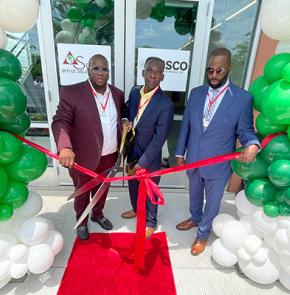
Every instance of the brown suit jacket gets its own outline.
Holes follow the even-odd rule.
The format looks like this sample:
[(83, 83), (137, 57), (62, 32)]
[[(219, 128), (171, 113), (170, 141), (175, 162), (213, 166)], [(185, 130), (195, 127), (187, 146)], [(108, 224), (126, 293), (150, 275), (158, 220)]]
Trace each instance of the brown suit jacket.
[[(75, 162), (89, 169), (96, 169), (100, 160), (103, 143), (103, 133), (98, 109), (88, 81), (84, 81), (76, 84), (62, 87), (60, 91), (60, 101), (56, 113), (53, 118), (52, 129), (58, 152), (59, 152), (64, 148), (72, 148), (72, 149), (76, 155)], [(121, 90), (111, 85), (109, 85), (116, 108), (118, 119), (117, 129), (118, 127), (118, 141), (120, 144), (121, 132), (121, 114), (124, 103), (124, 95)]]

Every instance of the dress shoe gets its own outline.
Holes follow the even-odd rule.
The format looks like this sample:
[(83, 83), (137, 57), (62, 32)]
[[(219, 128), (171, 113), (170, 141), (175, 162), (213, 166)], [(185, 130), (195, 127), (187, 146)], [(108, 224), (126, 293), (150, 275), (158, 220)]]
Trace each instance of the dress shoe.
[(146, 227), (146, 239), (150, 238), (154, 232), (156, 228), (157, 227)]
[(192, 245), (191, 248), (191, 254), (195, 256), (199, 255), (201, 253), (205, 250), (207, 242), (207, 240), (196, 239)]
[(194, 224), (191, 219), (191, 218), (188, 219), (176, 225), (176, 228), (179, 230), (185, 231), (197, 226), (197, 224)]
[(125, 219), (129, 219), (134, 218), (138, 215), (132, 210), (128, 210), (130, 211), (126, 211), (121, 214), (121, 217)]
[(105, 217), (100, 218), (96, 218), (92, 216), (91, 219), (91, 221), (96, 222), (104, 229), (107, 230), (111, 230), (113, 227), (112, 222), (111, 224), (110, 220)]
[(87, 240), (89, 238), (89, 234), (88, 230), (87, 225), (80, 225), (79, 227), (78, 225), (77, 231), (77, 235), (79, 239), (83, 240)]

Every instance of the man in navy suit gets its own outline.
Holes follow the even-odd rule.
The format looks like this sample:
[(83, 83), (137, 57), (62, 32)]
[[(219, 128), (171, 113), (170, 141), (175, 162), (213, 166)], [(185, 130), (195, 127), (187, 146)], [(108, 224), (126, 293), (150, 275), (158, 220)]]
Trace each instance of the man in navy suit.
[[(149, 57), (146, 61), (142, 73), (145, 83), (143, 87), (134, 87), (131, 91), (128, 103), (128, 114), (127, 118), (134, 126), (136, 133), (134, 143), (128, 154), (127, 159), (128, 165), (131, 166), (131, 174), (134, 175), (138, 169), (144, 168), (151, 172), (161, 169), (162, 163), (162, 147), (169, 134), (173, 120), (174, 110), (174, 106), (170, 99), (160, 88), (160, 83), (164, 77), (164, 70), (165, 66), (164, 61), (156, 57)], [(148, 238), (152, 235), (156, 228), (157, 222), (157, 205), (152, 203), (147, 196), (146, 211), (147, 211), (146, 218), (146, 237)], [(133, 218), (136, 216), (137, 204), (139, 181), (132, 179), (129, 183), (129, 191), (131, 203), (133, 209), (122, 213), (122, 218)], [(155, 177), (152, 181), (159, 183), (160, 177)]]
[[(188, 163), (232, 152), (235, 150), (237, 137), (239, 139), (244, 148), (238, 161), (249, 162), (253, 160), (260, 148), (260, 144), (254, 132), (253, 124), (252, 97), (248, 92), (231, 83), (228, 78), (231, 64), (231, 54), (229, 50), (225, 48), (218, 48), (211, 53), (207, 69), (206, 68), (208, 85), (197, 87), (191, 91), (186, 107), (181, 128), (176, 151), (176, 157), (177, 165)], [(225, 186), (231, 173), (230, 161), (221, 163), (187, 171), (189, 181), (190, 209), (191, 217), (176, 226), (178, 230), (188, 230), (194, 227), (198, 227), (196, 238), (191, 248), (191, 255), (199, 255), (205, 248), (211, 229), (213, 220), (218, 213)], [(206, 203), (203, 209), (204, 197), (205, 192)]]

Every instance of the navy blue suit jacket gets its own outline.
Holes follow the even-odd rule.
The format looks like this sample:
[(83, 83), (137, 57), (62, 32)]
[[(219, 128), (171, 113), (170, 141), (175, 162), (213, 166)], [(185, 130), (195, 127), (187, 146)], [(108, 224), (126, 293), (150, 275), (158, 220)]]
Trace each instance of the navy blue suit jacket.
[[(168, 96), (159, 88), (157, 92), (153, 96), (145, 109), (136, 126), (135, 125), (136, 132), (135, 141), (133, 147), (129, 152), (127, 160), (129, 163), (138, 160), (138, 164), (142, 167), (152, 171), (160, 169), (162, 162), (162, 147), (169, 134), (172, 125), (174, 112), (174, 105)], [(129, 121), (133, 122), (138, 110), (139, 104), (141, 98), (140, 91), (140, 87), (135, 87), (131, 90), (128, 102), (128, 113), (127, 117)]]
[[(180, 132), (179, 138), (177, 144), (176, 155), (185, 156), (187, 163), (193, 162), (215, 156), (233, 152), (235, 150), (237, 137), (243, 146), (251, 144), (259, 144), (258, 138), (255, 135), (253, 124), (252, 96), (248, 92), (230, 82), (229, 87), (222, 100), (208, 127), (204, 131), (203, 122), (203, 115), (205, 102), (209, 86), (205, 85), (192, 89), (186, 107)], [(232, 173), (229, 161), (200, 168), (201, 177), (209, 179), (214, 179), (227, 178)]]

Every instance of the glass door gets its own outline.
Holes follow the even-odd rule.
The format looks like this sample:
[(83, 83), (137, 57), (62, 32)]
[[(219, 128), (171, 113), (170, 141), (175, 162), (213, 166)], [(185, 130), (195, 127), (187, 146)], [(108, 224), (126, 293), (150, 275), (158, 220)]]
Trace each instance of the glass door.
[[(126, 73), (125, 90), (127, 98), (132, 86), (143, 84), (143, 80), (141, 74), (146, 58), (150, 56), (157, 56), (165, 61), (165, 77), (160, 86), (172, 100), (175, 105), (174, 123), (169, 137), (164, 146), (162, 151), (163, 163), (164, 168), (175, 166), (175, 151), (177, 139), (188, 94), (191, 88), (203, 83), (204, 71), (206, 59), (209, 36), (209, 29), (211, 24), (213, 5), (213, 1), (206, 1), (141, 0), (137, 1), (127, 1), (126, 21), (126, 56), (125, 69)], [(186, 187), (186, 180), (185, 173), (167, 175), (161, 178), (161, 186), (170, 187)]]

